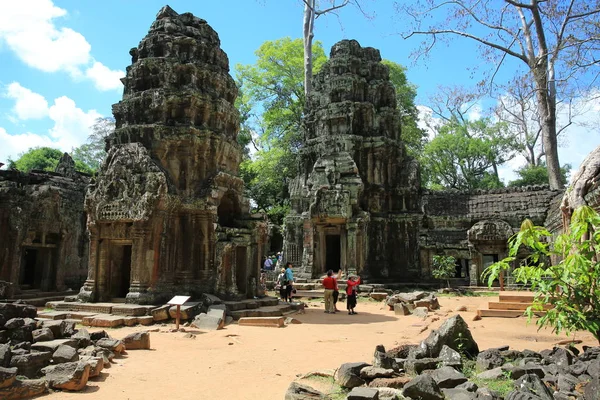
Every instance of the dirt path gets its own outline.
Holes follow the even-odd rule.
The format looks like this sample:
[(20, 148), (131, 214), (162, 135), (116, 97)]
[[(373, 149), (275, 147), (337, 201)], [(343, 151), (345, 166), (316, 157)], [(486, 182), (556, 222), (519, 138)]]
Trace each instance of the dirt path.
[[(351, 316), (344, 313), (332, 315), (324, 314), (322, 307), (311, 306), (305, 313), (295, 317), (303, 323), (282, 328), (241, 327), (236, 324), (227, 326), (224, 330), (205, 333), (192, 329), (187, 330), (197, 334), (195, 339), (184, 338), (185, 333), (165, 333), (170, 326), (159, 327), (162, 331), (151, 334), (152, 351), (130, 351), (128, 355), (119, 359), (97, 379), (88, 383), (88, 388), (82, 393), (54, 393), (49, 398), (62, 399), (181, 399), (231, 399), (258, 400), (282, 399), (287, 388), (296, 375), (319, 369), (333, 369), (345, 362), (363, 361), (370, 362), (376, 345), (383, 344), (388, 348), (405, 343), (417, 343), (429, 334), (430, 329), (438, 327), (459, 305), (466, 305), (468, 310), (460, 313), (468, 323), (481, 349), (509, 344), (514, 349), (543, 350), (564, 337), (556, 337), (549, 331), (537, 331), (535, 324), (527, 325), (525, 318), (486, 318), (480, 321), (471, 321), (479, 305), (498, 298), (471, 297), (451, 298), (440, 298), (441, 310), (424, 321), (414, 316), (397, 317), (381, 303), (359, 303), (357, 310), (360, 314)], [(112, 337), (119, 338), (146, 327), (110, 329)], [(584, 340), (584, 344), (595, 345), (595, 341), (589, 333), (578, 333), (575, 338)], [(439, 317), (440, 321), (430, 322), (434, 317)]]

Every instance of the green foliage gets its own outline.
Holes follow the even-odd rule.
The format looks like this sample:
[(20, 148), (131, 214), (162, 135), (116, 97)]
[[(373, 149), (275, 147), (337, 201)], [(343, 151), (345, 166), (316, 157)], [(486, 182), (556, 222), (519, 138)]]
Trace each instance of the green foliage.
[[(600, 248), (600, 215), (587, 205), (576, 209), (573, 213), (568, 231), (554, 237), (551, 233), (544, 228), (529, 223), (523, 224), (520, 231), (509, 240), (509, 256), (487, 268), (484, 272), (490, 282), (506, 269), (510, 268), (516, 260), (520, 249), (528, 250), (528, 255), (512, 273), (516, 282), (530, 285), (536, 295), (533, 304), (527, 309), (526, 313), (530, 319), (547, 304), (553, 307), (537, 320), (538, 327), (550, 326), (557, 334), (563, 331), (568, 333), (579, 330), (587, 330), (600, 342), (600, 289), (599, 285), (600, 267), (598, 260), (598, 252)], [(557, 260), (554, 264), (548, 260)]]
[(114, 130), (115, 126), (115, 120), (111, 117), (109, 118), (98, 118), (92, 127), (92, 131), (89, 136), (86, 143), (77, 148), (73, 149), (72, 156), (76, 164), (76, 169), (82, 172), (93, 174), (99, 169), (106, 155), (105, 146), (105, 138), (109, 136)]
[(409, 82), (406, 76), (406, 67), (388, 60), (383, 60), (382, 63), (389, 67), (390, 81), (394, 85), (396, 92), (397, 107), (401, 115), (401, 138), (411, 155), (416, 157), (421, 154), (427, 140), (427, 133), (422, 129), (418, 127), (418, 111), (415, 105), (415, 101), (417, 93), (417, 87), (413, 84)]
[(449, 122), (439, 128), (437, 136), (425, 146), (421, 161), (425, 186), (433, 189), (442, 188), (449, 188), (463, 190), (502, 188), (502, 182), (498, 179), (497, 167), (515, 157), (519, 146), (514, 137), (508, 131), (504, 123), (493, 123), (488, 117), (473, 121), (460, 122), (457, 118), (452, 118)]
[[(518, 179), (509, 182), (508, 186), (515, 187), (520, 187), (532, 185), (549, 185), (548, 172), (545, 163), (542, 163), (536, 166), (527, 165), (514, 171), (519, 177)], [(566, 184), (568, 180), (568, 176), (571, 169), (571, 164), (565, 164), (561, 169), (561, 175), (563, 184)]]
[(456, 260), (453, 256), (434, 255), (432, 263), (432, 274), (434, 278), (448, 281), (447, 282), (447, 286), (449, 287), (449, 279), (455, 275), (456, 269)]
[(63, 154), (60, 150), (47, 147), (34, 147), (23, 153), (20, 153), (17, 160), (8, 159), (8, 167), (17, 169), (24, 172), (30, 172), (31, 170), (54, 171), (59, 161)]

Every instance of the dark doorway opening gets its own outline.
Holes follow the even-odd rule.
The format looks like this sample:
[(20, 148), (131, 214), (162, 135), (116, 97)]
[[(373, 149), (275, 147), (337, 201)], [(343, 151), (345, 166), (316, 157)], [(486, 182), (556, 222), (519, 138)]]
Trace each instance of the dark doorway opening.
[(237, 288), (239, 293), (245, 294), (247, 291), (247, 267), (246, 263), (247, 259), (247, 247), (236, 247), (236, 261), (235, 259), (236, 267), (236, 282)]
[(325, 271), (330, 269), (336, 272), (340, 270), (341, 266), (341, 244), (340, 235), (326, 235), (326, 256)]
[(23, 253), (22, 269), (20, 276), (20, 285), (21, 285), (27, 288), (34, 288), (39, 287), (39, 282), (36, 286), (36, 280), (38, 260), (38, 250), (33, 248), (26, 248)]
[(132, 245), (113, 245), (111, 253), (111, 285), (110, 283), (111, 291), (111, 298), (125, 298), (129, 290), (130, 285), (131, 273)]

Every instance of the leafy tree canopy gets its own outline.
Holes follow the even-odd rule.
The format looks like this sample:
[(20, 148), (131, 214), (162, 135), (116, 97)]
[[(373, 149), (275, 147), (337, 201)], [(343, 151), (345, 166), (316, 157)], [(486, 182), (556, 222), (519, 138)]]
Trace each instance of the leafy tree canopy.
[(507, 134), (504, 123), (492, 123), (490, 119), (483, 118), (475, 121), (460, 121), (454, 119), (439, 128), (437, 136), (426, 145), (421, 160), (425, 186), (435, 189), (448, 188), (463, 190), (484, 189), (490, 189), (504, 186), (498, 176), (498, 166), (515, 157), (518, 146), (513, 136)]
[[(520, 178), (509, 182), (508, 186), (515, 187), (520, 187), (532, 185), (547, 185), (549, 182), (547, 169), (544, 162), (535, 166), (528, 164), (514, 171)], [(570, 164), (565, 164), (561, 169), (562, 180), (565, 185), (571, 168)]]
[(8, 159), (8, 167), (16, 169), (25, 172), (30, 172), (31, 170), (54, 171), (59, 161), (63, 154), (60, 150), (48, 147), (37, 147), (29, 149), (28, 151), (19, 154), (17, 160)]
[(79, 147), (73, 149), (72, 156), (76, 164), (76, 169), (78, 164), (87, 169), (81, 172), (95, 173), (100, 167), (106, 155), (105, 146), (105, 138), (109, 136), (114, 130), (115, 126), (115, 120), (111, 117), (106, 118), (98, 118), (92, 127), (92, 131), (88, 137), (87, 142)]

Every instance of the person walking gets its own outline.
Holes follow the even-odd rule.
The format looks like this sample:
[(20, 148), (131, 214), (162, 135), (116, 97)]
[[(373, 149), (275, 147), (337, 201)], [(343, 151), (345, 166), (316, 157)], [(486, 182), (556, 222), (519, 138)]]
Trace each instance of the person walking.
[(287, 294), (285, 272), (285, 268), (281, 268), (280, 273), (278, 276), (277, 280), (277, 284), (279, 288), (280, 299), (286, 303), (288, 298)]
[(270, 257), (265, 257), (264, 264), (263, 263), (264, 270), (266, 270), (268, 271), (273, 269), (273, 263)]
[(287, 299), (291, 304), (292, 300), (292, 295), (294, 279), (293, 275), (292, 266), (293, 266), (291, 262), (287, 262), (285, 270), (286, 288)]
[(360, 283), (360, 277), (354, 275), (350, 275), (346, 283), (347, 285), (346, 291), (347, 299), (347, 309), (349, 315), (353, 315), (358, 314), (353, 310), (356, 306), (357, 302), (356, 298), (357, 288), (356, 288)]
[(335, 289), (337, 285), (336, 281), (333, 277), (333, 270), (327, 271), (327, 276), (323, 279), (322, 283), (324, 287), (325, 312), (331, 314), (335, 313), (335, 307), (333, 301), (333, 294)]
[(332, 275), (335, 281), (335, 288), (333, 294), (333, 303), (335, 311), (336, 312), (341, 311), (337, 309), (337, 304), (339, 296), (338, 280), (342, 279), (343, 274), (343, 270), (341, 269), (340, 269), (337, 274)]

